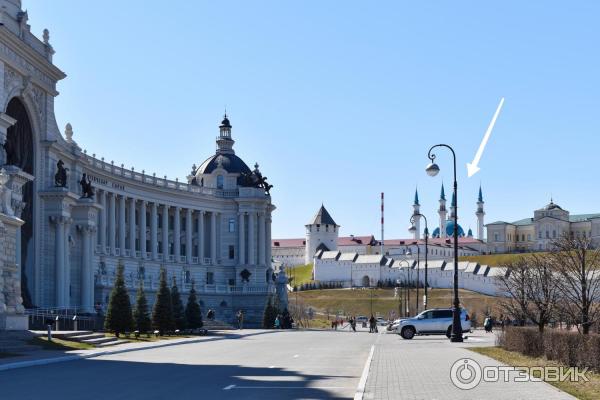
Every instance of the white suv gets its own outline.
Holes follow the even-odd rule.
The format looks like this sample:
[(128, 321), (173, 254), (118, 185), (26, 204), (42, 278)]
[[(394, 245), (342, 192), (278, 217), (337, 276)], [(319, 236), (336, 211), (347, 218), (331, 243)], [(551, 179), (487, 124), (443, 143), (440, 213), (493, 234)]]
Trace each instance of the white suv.
[[(452, 330), (453, 312), (451, 308), (438, 308), (423, 311), (415, 317), (400, 320), (396, 328), (396, 333), (400, 334), (405, 339), (411, 339), (416, 335), (427, 335), (444, 334), (449, 338)], [(471, 323), (469, 315), (465, 309), (461, 309), (461, 316), (460, 314), (462, 332), (470, 332), (471, 328)]]

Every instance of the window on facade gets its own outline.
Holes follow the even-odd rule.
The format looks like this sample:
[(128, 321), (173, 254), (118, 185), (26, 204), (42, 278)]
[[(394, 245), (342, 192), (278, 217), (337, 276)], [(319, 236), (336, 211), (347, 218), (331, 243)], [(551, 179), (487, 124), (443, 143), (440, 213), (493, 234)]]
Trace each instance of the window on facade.
[(229, 245), (229, 259), (234, 259), (235, 257), (235, 252), (234, 248), (235, 249), (233, 245)]
[(223, 189), (224, 185), (224, 177), (222, 175), (218, 175), (217, 178), (217, 188), (219, 189)]
[(556, 238), (556, 230), (553, 230), (553, 234), (552, 237), (555, 238)]
[(229, 232), (235, 232), (235, 219), (231, 218), (230, 220), (229, 218)]
[(232, 278), (228, 280), (229, 287), (230, 286), (235, 286), (235, 279)]
[(494, 233), (494, 239), (495, 241), (499, 241), (499, 235), (498, 233)]
[(550, 235), (548, 230), (544, 233), (546, 234), (546, 238), (550, 238)]
[(320, 230), (320, 225), (318, 224), (317, 223), (316, 228), (317, 232), (321, 231)]
[(542, 233), (540, 230), (538, 233), (538, 238), (541, 239), (542, 237)]
[(212, 272), (207, 272), (206, 275), (206, 283), (209, 284), (214, 284), (214, 273)]
[(527, 241), (531, 241), (531, 234), (527, 234)]
[(185, 283), (191, 283), (191, 275), (190, 271), (185, 271), (184, 280), (185, 278)]

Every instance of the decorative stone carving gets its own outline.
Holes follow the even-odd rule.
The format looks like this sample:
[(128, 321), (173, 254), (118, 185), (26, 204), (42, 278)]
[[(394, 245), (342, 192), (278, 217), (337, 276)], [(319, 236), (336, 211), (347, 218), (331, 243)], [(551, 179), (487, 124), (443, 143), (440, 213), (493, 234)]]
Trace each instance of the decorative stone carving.
[(22, 188), (24, 184), (34, 179), (34, 177), (24, 172), (19, 168), (12, 165), (4, 166), (0, 171), (0, 212), (12, 217), (20, 217), (20, 214), (25, 205), (23, 202)]
[(86, 173), (83, 173), (80, 183), (82, 190), (82, 198), (93, 198), (94, 194), (94, 189), (89, 178), (87, 177)]
[(67, 142), (72, 143), (73, 141), (73, 134), (72, 125), (69, 123), (67, 123), (65, 127), (65, 137), (67, 141)]
[(67, 185), (67, 174), (68, 168), (64, 168), (64, 163), (61, 159), (57, 163), (57, 171), (55, 175), (55, 186), (58, 187), (66, 187)]

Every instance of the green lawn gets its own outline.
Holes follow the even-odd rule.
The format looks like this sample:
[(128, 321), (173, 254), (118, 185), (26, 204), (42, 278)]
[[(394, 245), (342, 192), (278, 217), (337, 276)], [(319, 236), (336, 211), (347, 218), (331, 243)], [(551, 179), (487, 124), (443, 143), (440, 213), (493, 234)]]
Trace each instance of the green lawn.
[[(546, 360), (545, 358), (537, 358), (529, 357), (517, 352), (508, 351), (498, 347), (481, 347), (473, 348), (467, 348), (470, 350), (497, 360), (505, 364), (517, 367), (520, 366), (530, 367), (537, 366), (560, 366), (560, 364), (553, 361)], [(586, 375), (590, 382), (572, 382), (568, 381), (562, 382), (547, 382), (550, 384), (580, 399), (587, 400), (593, 400), (600, 399), (600, 374), (590, 372)]]
[(90, 344), (71, 341), (55, 338), (54, 337), (50, 343), (45, 336), (40, 336), (32, 339), (27, 342), (30, 344), (40, 346), (46, 350), (74, 350), (91, 349), (96, 348)]
[[(371, 315), (371, 294), (372, 298), (373, 312), (387, 319), (391, 310), (398, 314), (399, 302), (394, 296), (394, 289), (328, 289), (326, 290), (314, 290), (289, 293), (289, 300), (292, 305), (297, 296), (298, 300), (315, 309), (320, 316), (326, 318), (327, 314), (332, 315), (339, 313), (347, 315)], [(465, 290), (459, 290), (459, 295), (461, 302), (471, 315), (475, 312), (480, 324), (487, 310), (491, 310), (495, 315), (500, 314), (497, 308), (497, 298)], [(450, 307), (452, 303), (452, 289), (429, 289), (428, 308), (441, 307)], [(416, 290), (412, 289), (410, 293), (411, 297), (411, 312), (414, 316)], [(423, 311), (422, 298), (424, 291), (419, 289), (419, 309)]]

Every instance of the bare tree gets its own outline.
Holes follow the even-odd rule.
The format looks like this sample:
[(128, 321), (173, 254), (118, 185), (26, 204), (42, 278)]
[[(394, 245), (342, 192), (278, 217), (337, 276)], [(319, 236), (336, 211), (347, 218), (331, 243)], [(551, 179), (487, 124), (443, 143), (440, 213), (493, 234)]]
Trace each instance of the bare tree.
[(597, 322), (600, 317), (600, 250), (592, 248), (591, 239), (584, 237), (564, 236), (553, 242), (553, 250), (547, 255), (555, 271), (559, 276), (558, 283), (562, 299), (561, 312), (578, 325), (578, 329), (584, 334), (588, 334), (592, 325)]
[(553, 271), (551, 262), (547, 256), (537, 255), (532, 255), (525, 260), (528, 265), (527, 278), (525, 281), (526, 296), (529, 303), (526, 309), (526, 313), (529, 319), (537, 325), (540, 332), (543, 332), (545, 326), (557, 315), (560, 289), (557, 274)]
[(499, 287), (505, 292), (505, 297), (500, 302), (501, 307), (505, 310), (506, 313), (511, 315), (515, 318), (523, 325), (527, 318), (527, 313), (529, 302), (527, 295), (528, 286), (527, 282), (531, 279), (527, 264), (524, 259), (519, 259), (501, 266), (506, 269), (506, 273), (497, 277)]

